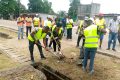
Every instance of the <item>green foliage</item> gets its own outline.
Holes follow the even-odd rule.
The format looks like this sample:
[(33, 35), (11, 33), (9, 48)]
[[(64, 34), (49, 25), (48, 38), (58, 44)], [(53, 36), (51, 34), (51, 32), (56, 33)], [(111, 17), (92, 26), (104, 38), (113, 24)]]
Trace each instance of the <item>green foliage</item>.
[(70, 7), (68, 13), (69, 17), (70, 15), (72, 19), (73, 17), (74, 21), (77, 17), (78, 9), (79, 4), (80, 6), (80, 0), (70, 0)]
[(37, 13), (42, 13), (53, 14), (54, 12), (51, 7), (52, 7), (52, 3), (50, 2), (47, 1), (49, 0), (29, 0), (29, 5), (28, 3), (29, 10), (30, 12)]
[(10, 15), (18, 16), (21, 10), (22, 13), (23, 12), (26, 10), (24, 5), (21, 4), (19, 0), (18, 1), (14, 0), (0, 0), (0, 13), (1, 17), (3, 17), (5, 19), (9, 19), (10, 17)]
[(66, 11), (60, 11), (56, 14), (59, 14), (56, 16), (60, 17), (64, 18), (62, 17), (66, 17), (67, 14)]

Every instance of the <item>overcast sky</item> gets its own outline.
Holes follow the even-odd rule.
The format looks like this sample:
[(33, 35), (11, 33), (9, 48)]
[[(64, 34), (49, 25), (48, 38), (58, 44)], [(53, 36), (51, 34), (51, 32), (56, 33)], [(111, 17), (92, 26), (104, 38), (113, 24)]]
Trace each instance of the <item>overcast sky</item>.
[[(93, 0), (94, 3), (100, 3), (101, 5), (101, 6), (100, 9), (101, 7), (100, 12), (105, 13), (120, 13), (120, 0)], [(51, 2), (52, 2), (52, 7), (55, 12), (62, 10), (68, 11), (69, 7), (69, 3), (70, 5), (69, 0), (47, 0)], [(86, 4), (88, 4), (92, 2), (92, 0), (81, 0), (81, 3)], [(28, 0), (21, 0), (22, 4), (24, 4), (26, 7), (28, 3)]]

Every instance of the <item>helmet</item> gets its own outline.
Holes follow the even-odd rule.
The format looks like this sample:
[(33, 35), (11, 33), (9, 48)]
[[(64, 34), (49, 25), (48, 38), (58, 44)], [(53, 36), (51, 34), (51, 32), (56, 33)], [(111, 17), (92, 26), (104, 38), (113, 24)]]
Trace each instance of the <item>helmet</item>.
[(36, 18), (37, 17), (40, 15), (36, 14)]
[(89, 17), (85, 16), (84, 20), (89, 20)]

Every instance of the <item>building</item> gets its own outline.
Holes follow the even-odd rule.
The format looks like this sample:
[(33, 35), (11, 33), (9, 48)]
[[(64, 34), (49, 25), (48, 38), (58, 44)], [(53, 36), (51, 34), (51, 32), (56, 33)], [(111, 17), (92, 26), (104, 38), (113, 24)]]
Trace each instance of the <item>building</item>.
[(100, 4), (94, 3), (90, 4), (80, 4), (78, 7), (78, 17), (79, 19), (83, 19), (85, 15), (86, 17), (86, 15), (92, 17), (97, 14), (99, 13), (100, 8)]

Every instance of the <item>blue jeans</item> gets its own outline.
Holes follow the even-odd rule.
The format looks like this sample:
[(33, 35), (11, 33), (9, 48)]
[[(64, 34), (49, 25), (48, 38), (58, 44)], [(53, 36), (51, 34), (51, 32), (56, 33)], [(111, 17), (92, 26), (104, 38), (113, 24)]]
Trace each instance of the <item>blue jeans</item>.
[(110, 31), (109, 36), (108, 46), (109, 50), (112, 42), (113, 40), (113, 48), (111, 49), (115, 49), (117, 37), (117, 33), (111, 32)]
[(83, 67), (86, 68), (88, 60), (89, 55), (90, 57), (90, 62), (89, 69), (90, 71), (94, 70), (94, 60), (97, 49), (98, 48), (85, 48), (84, 58), (83, 63)]
[(20, 39), (20, 36), (23, 40), (23, 33), (24, 35), (23, 27), (22, 26), (18, 26), (18, 39)]

